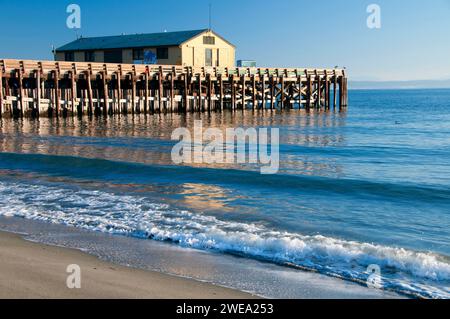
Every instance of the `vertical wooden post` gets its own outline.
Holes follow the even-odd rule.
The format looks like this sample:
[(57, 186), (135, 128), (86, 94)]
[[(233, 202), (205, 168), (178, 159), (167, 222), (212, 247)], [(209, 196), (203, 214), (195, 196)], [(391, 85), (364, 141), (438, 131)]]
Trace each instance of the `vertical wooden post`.
[(328, 80), (328, 109), (331, 110), (332, 100), (331, 89), (332, 91), (332, 84), (331, 79), (333, 78), (329, 77)]
[(217, 69), (214, 73), (215, 81), (214, 79), (211, 83), (211, 94), (212, 98), (211, 107), (213, 111), (216, 111), (217, 109), (219, 100), (218, 95), (216, 91), (216, 89), (218, 86), (218, 78)]
[(241, 79), (242, 93), (241, 99), (242, 107), (243, 111), (246, 107), (246, 81), (245, 76), (247, 75), (242, 75)]
[(153, 114), (155, 109), (156, 97), (156, 92), (155, 87), (153, 81), (154, 80), (152, 71), (149, 69), (148, 77), (149, 95), (148, 100), (149, 98), (148, 106), (148, 110), (149, 114)]
[(153, 81), (155, 79), (153, 73), (149, 75), (150, 84), (151, 83), (152, 85), (150, 87), (150, 111), (152, 114), (155, 113), (156, 108), (157, 92), (156, 94), (157, 89), (154, 84)]
[(68, 90), (64, 88), (60, 88), (60, 101), (61, 105), (60, 110), (61, 116), (65, 117), (67, 116), (68, 102)]
[(75, 76), (76, 77), (75, 71), (71, 71), (70, 73), (71, 83), (71, 107), (72, 117), (75, 113), (75, 108), (77, 96), (76, 80)]
[(321, 78), (316, 69), (317, 87), (317, 92), (316, 107), (319, 109), (321, 109), (322, 103), (321, 104), (322, 96), (322, 87)]
[(188, 100), (189, 92), (188, 94), (189, 88), (189, 83), (188, 79), (189, 75), (188, 76), (187, 70), (186, 73), (184, 75), (184, 84), (183, 97), (184, 111), (187, 112), (190, 110), (189, 107), (189, 98)]
[(120, 69), (119, 72), (117, 74), (117, 86), (118, 104), (118, 113), (121, 114), (123, 110), (122, 109), (122, 97), (123, 99), (121, 84), (122, 74)]
[(20, 105), (19, 109), (20, 117), (23, 117), (24, 101), (23, 97), (24, 95), (23, 84), (23, 80), (22, 69), (19, 69), (18, 71), (19, 87), (19, 91), (20, 97), (19, 101)]
[(257, 98), (256, 81), (255, 74), (253, 74), (252, 77), (252, 109), (254, 110), (256, 107), (257, 102)]
[[(43, 82), (41, 79), (41, 87), (40, 89), (41, 93), (41, 97), (44, 98), (45, 96), (45, 79)], [(44, 77), (48, 77), (48, 74), (45, 76), (42, 72), (41, 77), (41, 78)]]
[(171, 112), (175, 112), (175, 107), (174, 102), (175, 104), (174, 93), (175, 80), (176, 72), (175, 67), (173, 67), (172, 70), (170, 77), (170, 100)]
[(286, 101), (288, 109), (293, 109), (294, 107), (295, 101), (294, 97), (295, 95), (294, 86), (298, 86), (297, 85), (296, 81), (290, 81), (289, 84), (289, 88), (287, 101)]
[(236, 94), (236, 88), (235, 77), (234, 73), (231, 77), (231, 94), (232, 104), (231, 106), (232, 110), (235, 110), (236, 108), (237, 99)]
[(308, 76), (308, 84), (307, 95), (307, 99), (306, 108), (309, 113), (311, 107), (311, 103), (313, 91), (312, 75), (310, 73)]
[(95, 74), (94, 77), (94, 83), (96, 83), (96, 88), (91, 90), (93, 91), (93, 100), (96, 100), (95, 104), (94, 113), (97, 116), (101, 114), (101, 103), (100, 88), (98, 85), (98, 80), (97, 82), (98, 76), (98, 74)]
[(291, 109), (295, 106), (294, 105), (295, 100), (293, 99), (294, 95), (294, 85), (296, 85), (296, 83), (292, 81), (290, 81), (289, 86), (288, 97), (286, 103), (287, 101), (287, 106), (290, 110)]
[(220, 110), (223, 111), (224, 109), (224, 101), (223, 93), (224, 95), (223, 86), (223, 81), (222, 74), (219, 74), (218, 78), (219, 90), (219, 100)]
[(161, 112), (163, 108), (163, 99), (162, 101), (163, 95), (163, 70), (161, 66), (160, 66), (159, 70), (158, 79), (158, 98), (159, 108), (159, 112)]
[(107, 73), (105, 70), (102, 74), (103, 88), (104, 92), (103, 96), (104, 100), (103, 110), (103, 114), (105, 117), (108, 113), (109, 100), (109, 96), (107, 78)]
[(270, 88), (271, 92), (270, 107), (272, 111), (274, 109), (274, 105), (275, 101), (274, 102), (275, 88), (275, 82), (274, 77), (275, 76), (271, 75), (270, 80)]
[(333, 108), (335, 111), (337, 104), (337, 77), (336, 70), (334, 70), (333, 83)]
[(302, 107), (302, 89), (303, 91), (302, 84), (302, 76), (300, 73), (298, 76), (298, 101), (299, 109), (303, 108)]
[(195, 111), (195, 80), (195, 76), (192, 75), (192, 72), (191, 74), (187, 76), (186, 83), (187, 83), (186, 94), (186, 111), (192, 112)]
[(261, 89), (262, 98), (261, 107), (264, 110), (266, 107), (266, 85), (265, 74), (261, 74), (263, 75), (260, 75)]
[(136, 76), (133, 71), (132, 75), (131, 73), (132, 93), (132, 101), (131, 110), (132, 114), (138, 113), (138, 109), (136, 105)]
[(136, 101), (137, 105), (136, 108), (136, 112), (137, 114), (141, 114), (142, 113), (143, 101), (143, 90), (138, 88), (138, 83), (143, 81), (143, 76), (141, 79), (141, 76), (137, 76), (139, 77), (136, 77)]
[(325, 73), (325, 109), (328, 110), (329, 108), (329, 83), (328, 74), (326, 70)]
[(85, 90), (83, 89), (81, 90), (80, 91), (80, 102), (78, 104), (77, 111), (77, 115), (80, 116), (84, 115), (85, 97)]
[(194, 112), (195, 110), (196, 97), (196, 93), (195, 82), (196, 84), (195, 78), (195, 74), (194, 76), (192, 72), (191, 74), (188, 78), (188, 90), (189, 88), (188, 95), (188, 102), (187, 106), (190, 112)]
[(55, 99), (56, 117), (59, 117), (60, 109), (60, 96), (59, 77), (59, 71), (57, 70), (55, 70), (53, 74), (54, 74), (55, 92)]
[(149, 72), (148, 67), (145, 72), (144, 77), (145, 85), (144, 83), (145, 89), (145, 99), (144, 110), (144, 114), (148, 114), (147, 113), (149, 109)]
[(190, 87), (190, 91), (192, 96), (190, 110), (193, 112), (195, 112), (197, 108), (198, 98), (198, 92), (197, 88), (198, 88), (197, 82), (198, 80), (198, 76), (193, 73), (192, 72)]
[(41, 105), (41, 77), (40, 70), (36, 70), (35, 72), (36, 88), (36, 109), (34, 113), (35, 117), (39, 117)]
[[(196, 81), (197, 77), (195, 75), (193, 71), (191, 72), (188, 78), (188, 84), (189, 88), (188, 95), (188, 104), (187, 106), (190, 112), (195, 112), (197, 99), (196, 86)], [(190, 99), (189, 97), (190, 95)]]
[(87, 84), (87, 91), (89, 103), (88, 106), (88, 115), (92, 116), (94, 107), (93, 101), (92, 88), (91, 78), (91, 74), (90, 71), (87, 71), (85, 72)]
[[(6, 97), (11, 95), (11, 88), (10, 88), (8, 79), (5, 78), (5, 99)], [(11, 117), (15, 116), (14, 115), (13, 112), (13, 108), (11, 106), (10, 111)], [(5, 76), (6, 78), (6, 75)]]
[(207, 106), (207, 110), (208, 112), (212, 111), (212, 99), (213, 91), (211, 75), (209, 72), (206, 76), (207, 76), (207, 100), (208, 98)]
[(339, 106), (340, 112), (343, 108), (343, 79), (342, 75), (339, 79)]
[(3, 99), (4, 97), (3, 92), (3, 74), (4, 74), (3, 70), (3, 66), (0, 66), (0, 118), (2, 118), (3, 110)]
[(198, 79), (198, 100), (197, 111), (202, 112), (203, 110), (203, 93), (202, 78), (202, 74), (199, 74)]

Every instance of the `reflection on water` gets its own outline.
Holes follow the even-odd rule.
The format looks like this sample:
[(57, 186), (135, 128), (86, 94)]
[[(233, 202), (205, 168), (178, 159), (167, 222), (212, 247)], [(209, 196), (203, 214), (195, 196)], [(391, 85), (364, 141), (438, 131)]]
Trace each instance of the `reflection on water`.
[(225, 213), (234, 211), (228, 204), (239, 199), (243, 199), (243, 196), (235, 197), (230, 190), (214, 185), (209, 185), (189, 183), (184, 183), (180, 194), (182, 197), (182, 204), (194, 210), (199, 211), (213, 210)]
[[(203, 120), (203, 129), (217, 128), (225, 132), (226, 128), (271, 127), (281, 128), (280, 144), (289, 147), (301, 146), (305, 147), (338, 146), (346, 145), (344, 137), (337, 128), (345, 126), (345, 113), (320, 113), (306, 114), (302, 112), (256, 112), (246, 111), (206, 114), (161, 114), (150, 116), (119, 116), (104, 118), (82, 118), (23, 120), (0, 120), (0, 152), (6, 152), (61, 155), (124, 161), (149, 164), (172, 165), (171, 151), (176, 142), (171, 140), (172, 131), (180, 127), (187, 127), (193, 135), (194, 120)], [(281, 170), (287, 173), (296, 173), (301, 172), (311, 175), (321, 175), (320, 171), (339, 175), (342, 171), (337, 162), (332, 159), (319, 162), (312, 160), (308, 154), (281, 154)], [(191, 163), (192, 167), (208, 167), (258, 170), (258, 167), (249, 165), (217, 164), (201, 164)], [(317, 134), (317, 131), (332, 129), (328, 132)], [(205, 145), (209, 142), (205, 140)]]
[[(24, 119), (20, 120), (1, 119), (0, 124), (1, 134), (21, 134), (27, 136), (34, 136), (111, 137), (147, 138), (158, 139), (170, 139), (173, 130), (180, 127), (192, 128), (194, 120), (202, 120), (205, 128), (214, 128), (225, 129), (231, 127), (288, 127), (292, 128), (327, 127), (341, 127), (345, 126), (346, 113), (317, 113), (305, 114), (299, 111), (287, 112), (271, 112), (244, 111), (238, 112), (211, 113), (165, 114), (104, 117), (93, 118), (85, 117), (81, 119), (77, 118), (54, 119), (42, 118), (38, 120)], [(301, 135), (290, 135), (285, 137), (287, 142), (304, 144), (309, 143), (319, 146), (342, 142), (342, 136), (326, 136), (322, 139), (306, 134)]]

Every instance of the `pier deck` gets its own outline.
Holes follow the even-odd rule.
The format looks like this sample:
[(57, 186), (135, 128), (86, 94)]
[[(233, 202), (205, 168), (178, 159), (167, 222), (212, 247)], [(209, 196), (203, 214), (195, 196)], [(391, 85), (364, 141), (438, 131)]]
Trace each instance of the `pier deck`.
[(344, 70), (340, 69), (261, 68), (229, 68), (207, 67), (200, 68), (177, 66), (93, 63), (20, 60), (5, 60), (0, 60), (0, 117), (25, 117), (54, 116), (132, 114), (166, 112), (202, 112), (247, 109), (304, 109), (308, 111), (317, 109), (328, 110), (335, 109), (344, 110), (347, 106), (347, 78)]

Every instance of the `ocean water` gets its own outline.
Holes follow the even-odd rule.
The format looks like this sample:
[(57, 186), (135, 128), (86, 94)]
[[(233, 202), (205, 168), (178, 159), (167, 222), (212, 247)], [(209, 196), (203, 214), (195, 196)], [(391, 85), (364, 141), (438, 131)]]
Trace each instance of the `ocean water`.
[[(67, 226), (88, 231), (127, 236), (192, 250), (211, 252), (217, 256), (230, 255), (288, 268), (315, 273), (365, 285), (369, 276), (368, 267), (376, 264), (381, 270), (381, 289), (415, 297), (450, 298), (450, 90), (367, 91), (350, 91), (350, 108), (344, 113), (306, 113), (296, 110), (283, 112), (255, 111), (179, 115), (121, 116), (105, 118), (18, 120), (0, 119), (0, 216), (9, 216)], [(260, 175), (259, 165), (215, 164), (173, 165), (170, 151), (177, 142), (171, 140), (172, 131), (180, 126), (192, 129), (194, 121), (202, 119), (205, 128), (252, 127), (275, 127), (280, 129), (280, 172), (274, 175)]]

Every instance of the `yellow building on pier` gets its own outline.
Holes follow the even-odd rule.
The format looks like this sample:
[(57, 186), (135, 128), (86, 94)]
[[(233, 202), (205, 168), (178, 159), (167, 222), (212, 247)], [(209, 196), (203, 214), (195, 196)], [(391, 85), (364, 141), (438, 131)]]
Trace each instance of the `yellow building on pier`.
[(212, 30), (211, 29), (196, 30), (173, 32), (96, 37), (82, 37), (55, 50), (55, 61), (90, 62), (140, 64), (177, 65), (199, 67), (235, 67), (235, 46)]

